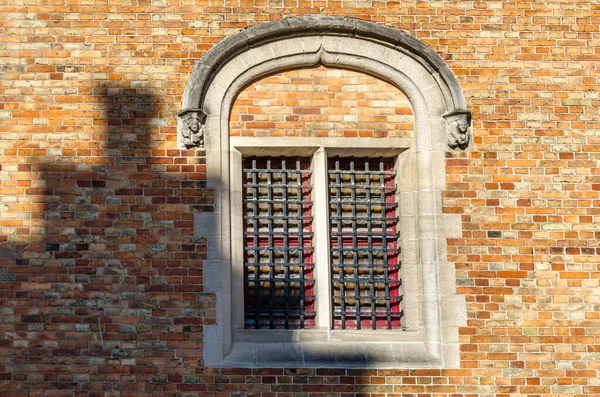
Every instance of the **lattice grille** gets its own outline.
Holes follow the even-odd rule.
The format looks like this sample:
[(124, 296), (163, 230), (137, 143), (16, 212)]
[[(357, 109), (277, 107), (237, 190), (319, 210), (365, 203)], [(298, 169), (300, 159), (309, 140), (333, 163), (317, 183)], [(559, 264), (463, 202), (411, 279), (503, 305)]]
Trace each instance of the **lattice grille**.
[(400, 327), (401, 312), (400, 303), (402, 298), (400, 292), (398, 235), (397, 228), (398, 219), (396, 211), (394, 159), (372, 159), (336, 158), (329, 161), (330, 213), (332, 261), (333, 327), (342, 329), (368, 327), (374, 329), (385, 328), (390, 329)]
[(315, 327), (312, 228), (312, 211), (309, 158), (272, 158), (245, 158), (243, 166), (244, 189), (245, 311), (245, 328), (295, 329)]

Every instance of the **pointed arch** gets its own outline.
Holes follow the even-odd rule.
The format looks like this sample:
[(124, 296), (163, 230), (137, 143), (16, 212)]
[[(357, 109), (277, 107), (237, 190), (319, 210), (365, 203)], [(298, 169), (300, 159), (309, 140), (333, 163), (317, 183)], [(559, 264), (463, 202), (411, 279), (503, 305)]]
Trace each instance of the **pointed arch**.
[[(232, 104), (231, 100), (247, 84), (266, 75), (294, 68), (310, 67), (320, 64), (325, 66), (351, 69), (370, 74), (394, 85), (404, 92), (411, 102), (416, 117), (438, 118), (430, 123), (421, 122), (422, 130), (417, 128), (418, 147), (422, 150), (468, 149), (470, 142), (470, 113), (466, 108), (463, 92), (455, 77), (443, 59), (428, 46), (417, 38), (399, 30), (367, 21), (323, 16), (314, 16), (301, 18), (289, 18), (257, 25), (227, 37), (210, 49), (194, 68), (185, 89), (178, 124), (178, 140), (180, 147), (198, 147), (204, 141), (196, 136), (202, 129), (205, 134), (214, 138), (224, 132), (215, 124), (227, 116)], [(468, 127), (458, 131), (456, 125), (460, 122)]]

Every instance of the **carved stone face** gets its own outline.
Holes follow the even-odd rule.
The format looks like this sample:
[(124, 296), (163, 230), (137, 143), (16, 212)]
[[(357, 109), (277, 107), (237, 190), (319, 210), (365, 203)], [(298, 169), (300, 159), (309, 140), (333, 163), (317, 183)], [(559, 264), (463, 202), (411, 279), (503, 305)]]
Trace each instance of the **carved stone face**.
[(186, 131), (192, 134), (197, 134), (200, 129), (200, 124), (201, 126), (200, 119), (197, 117), (193, 116), (188, 118), (184, 121)]
[(456, 138), (459, 145), (464, 145), (468, 144), (469, 140), (469, 136), (468, 132), (469, 126), (467, 122), (465, 121), (459, 121), (456, 126), (457, 134)]
[(470, 140), (469, 123), (465, 120), (454, 120), (448, 127), (448, 131), (447, 142), (450, 148), (454, 149), (459, 148), (464, 149), (468, 147)]
[(197, 115), (192, 114), (188, 114), (182, 121), (183, 122), (182, 135), (182, 141), (183, 145), (187, 148), (197, 147), (201, 147), (204, 143), (204, 137), (201, 120)]

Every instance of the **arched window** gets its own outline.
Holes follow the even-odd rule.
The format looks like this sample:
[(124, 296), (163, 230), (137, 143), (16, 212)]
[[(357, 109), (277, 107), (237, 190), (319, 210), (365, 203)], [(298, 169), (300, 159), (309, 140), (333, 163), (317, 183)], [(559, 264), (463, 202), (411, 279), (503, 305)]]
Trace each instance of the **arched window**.
[[(441, 213), (441, 190), (445, 188), (445, 151), (470, 148), (470, 117), (459, 85), (443, 60), (430, 48), (416, 38), (395, 29), (363, 21), (322, 16), (286, 19), (254, 26), (224, 39), (207, 53), (193, 71), (185, 91), (178, 122), (178, 138), (180, 146), (206, 148), (208, 185), (215, 190), (215, 212), (195, 215), (195, 234), (208, 239), (209, 258), (204, 264), (205, 290), (217, 293), (217, 325), (204, 326), (205, 366), (283, 367), (458, 367), (458, 327), (466, 322), (464, 298), (455, 294), (455, 265), (447, 262), (446, 238), (460, 235), (460, 217)], [(414, 139), (394, 139), (276, 138), (230, 138), (230, 113), (235, 98), (247, 85), (276, 72), (319, 66), (360, 71), (393, 85), (408, 98), (414, 114)]]

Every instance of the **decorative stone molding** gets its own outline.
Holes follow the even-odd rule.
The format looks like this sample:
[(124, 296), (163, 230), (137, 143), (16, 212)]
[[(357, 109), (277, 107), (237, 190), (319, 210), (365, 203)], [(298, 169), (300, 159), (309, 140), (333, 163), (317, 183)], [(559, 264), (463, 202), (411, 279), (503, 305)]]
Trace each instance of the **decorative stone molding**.
[[(415, 37), (393, 28), (370, 22), (359, 20), (326, 16), (311, 16), (300, 18), (288, 18), (268, 22), (248, 28), (225, 38), (209, 50), (194, 68), (183, 94), (182, 109), (201, 109), (210, 116), (212, 111), (207, 104), (207, 92), (216, 88), (228, 90), (225, 86), (215, 87), (220, 81), (224, 70), (237, 76), (242, 74), (244, 67), (248, 77), (247, 84), (265, 75), (294, 68), (321, 65), (340, 68), (348, 68), (365, 72), (399, 87), (411, 100), (414, 111), (415, 101), (399, 81), (401, 75), (419, 86), (421, 91), (433, 88), (434, 96), (441, 103), (437, 104), (427, 101), (431, 95), (425, 95), (428, 106), (439, 106), (442, 114), (465, 111), (466, 105), (462, 90), (455, 77), (443, 59), (427, 45)], [(449, 146), (446, 131), (429, 131), (435, 135), (433, 139), (442, 150), (467, 149), (469, 145)], [(178, 123), (178, 141), (181, 148), (194, 146), (185, 146), (189, 139), (184, 136), (189, 132), (183, 123)], [(270, 60), (268, 67), (259, 63)], [(428, 88), (425, 84), (435, 85)], [(284, 44), (291, 47), (284, 48)]]
[(471, 113), (466, 110), (456, 110), (444, 115), (447, 123), (447, 140), (448, 146), (452, 149), (458, 148), (463, 150), (468, 148), (471, 141)]
[(179, 119), (178, 124), (180, 143), (182, 145), (187, 149), (194, 148), (204, 148), (204, 136), (203, 125), (206, 119), (206, 114), (200, 109), (184, 109), (177, 113)]
[[(195, 235), (206, 239), (208, 247), (207, 258), (203, 261), (204, 291), (217, 295), (217, 324), (204, 327), (204, 362), (206, 366), (253, 367), (342, 367), (447, 368), (459, 366), (458, 328), (467, 324), (464, 296), (456, 294), (455, 265), (447, 261), (446, 238), (461, 236), (461, 215), (442, 213), (441, 193), (446, 187), (445, 154), (456, 144), (456, 149), (469, 149), (470, 131), (464, 132), (464, 128), (448, 131), (449, 124), (470, 119), (462, 91), (456, 79), (442, 58), (420, 40), (403, 32), (374, 23), (335, 17), (314, 16), (301, 18), (289, 18), (257, 25), (227, 37), (206, 53), (191, 74), (184, 92), (181, 116), (196, 112), (190, 129), (179, 117), (178, 124), (178, 141), (181, 148), (194, 145), (201, 130), (204, 134), (207, 174), (207, 187), (214, 190), (215, 212), (195, 214)], [(414, 116), (414, 139), (408, 142), (397, 159), (401, 168), (401, 200), (415, 210), (404, 213), (402, 227), (410, 229), (402, 243), (403, 269), (411, 268), (415, 279), (407, 284), (407, 293), (413, 293), (417, 315), (407, 317), (407, 331), (388, 332), (364, 343), (364, 335), (339, 335), (329, 330), (286, 332), (282, 335), (259, 333), (264, 340), (258, 342), (237, 325), (235, 293), (242, 287), (235, 283), (240, 280), (238, 267), (233, 264), (239, 230), (235, 230), (236, 198), (242, 189), (236, 182), (236, 170), (240, 169), (241, 149), (233, 144), (229, 131), (230, 112), (236, 97), (248, 85), (266, 76), (288, 70), (318, 66), (359, 71), (392, 84), (405, 94), (410, 102)], [(307, 141), (301, 140), (285, 140), (281, 147), (307, 148)], [(253, 150), (262, 150), (265, 144), (255, 140)], [(360, 342), (348, 343), (348, 336)]]

